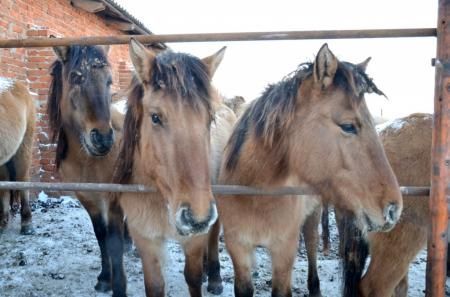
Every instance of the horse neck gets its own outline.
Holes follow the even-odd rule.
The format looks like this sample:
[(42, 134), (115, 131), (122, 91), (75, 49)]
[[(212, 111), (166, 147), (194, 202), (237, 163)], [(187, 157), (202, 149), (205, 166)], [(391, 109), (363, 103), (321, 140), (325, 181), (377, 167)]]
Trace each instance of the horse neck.
[(277, 143), (271, 148), (265, 147), (261, 142), (253, 141), (250, 143), (246, 143), (243, 147), (239, 161), (236, 168), (231, 174), (234, 181), (245, 185), (249, 185), (269, 187), (274, 187), (286, 185), (298, 185), (300, 182), (296, 182), (296, 178), (289, 172), (289, 162), (288, 155), (281, 146), (286, 144)]

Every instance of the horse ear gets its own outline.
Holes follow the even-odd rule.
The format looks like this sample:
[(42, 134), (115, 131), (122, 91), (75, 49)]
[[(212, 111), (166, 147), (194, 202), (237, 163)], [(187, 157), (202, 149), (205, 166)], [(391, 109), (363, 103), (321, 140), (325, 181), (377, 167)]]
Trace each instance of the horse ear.
[(328, 88), (332, 83), (338, 67), (338, 60), (330, 50), (325, 42), (320, 49), (316, 57), (314, 64), (314, 78), (315, 82), (320, 84), (322, 88)]
[(369, 63), (371, 59), (371, 57), (368, 57), (367, 59), (360, 63), (356, 65), (359, 68), (365, 72)]
[(222, 47), (219, 51), (212, 55), (204, 58), (202, 60), (203, 63), (207, 66), (210, 77), (213, 77), (224, 56), (225, 50), (226, 50), (226, 46), (224, 47)]
[(52, 48), (60, 61), (61, 60), (63, 62), (67, 60), (68, 53), (69, 51), (69, 47), (67, 46), (56, 46)]
[(151, 50), (146, 48), (143, 44), (132, 38), (130, 41), (129, 47), (130, 57), (138, 78), (142, 83), (150, 81), (150, 74), (152, 65), (154, 60), (156, 56)]

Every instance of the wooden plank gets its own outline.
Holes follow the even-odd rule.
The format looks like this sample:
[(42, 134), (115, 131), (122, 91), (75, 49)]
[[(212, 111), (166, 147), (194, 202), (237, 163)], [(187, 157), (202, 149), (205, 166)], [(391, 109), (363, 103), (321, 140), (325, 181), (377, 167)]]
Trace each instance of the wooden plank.
[(439, 0), (438, 13), (437, 42), (437, 54), (435, 66), (435, 87), (434, 110), (433, 132), (432, 143), (432, 161), (430, 199), (430, 210), (431, 214), (430, 231), (428, 235), (428, 247), (426, 281), (426, 297), (445, 297), (445, 291), (446, 273), (447, 239), (448, 211), (446, 194), (449, 177), (449, 168), (450, 163), (448, 143), (449, 140), (448, 129), (450, 122), (450, 28), (448, 27), (450, 23), (450, 2), (445, 0)]
[(380, 29), (358, 30), (337, 30), (315, 31), (288, 31), (266, 32), (215, 33), (174, 34), (156, 35), (129, 35), (107, 36), (80, 37), (52, 38), (53, 39), (43, 38), (7, 39), (0, 39), (0, 48), (50, 47), (56, 46), (83, 45), (99, 45), (124, 44), (129, 43), (131, 37), (145, 44), (157, 43), (178, 42), (203, 42), (226, 41), (257, 41), (280, 40), (291, 40), (332, 39), (372, 38), (426, 37), (435, 37), (437, 33), (435, 28), (414, 28), (412, 29)]
[(101, 2), (90, 0), (71, 0), (71, 3), (73, 6), (88, 12), (91, 13), (96, 13), (105, 10), (105, 5)]
[(106, 24), (111, 27), (118, 30), (123, 31), (132, 31), (136, 29), (136, 25), (132, 23), (115, 19), (110, 18), (106, 18), (105, 21)]

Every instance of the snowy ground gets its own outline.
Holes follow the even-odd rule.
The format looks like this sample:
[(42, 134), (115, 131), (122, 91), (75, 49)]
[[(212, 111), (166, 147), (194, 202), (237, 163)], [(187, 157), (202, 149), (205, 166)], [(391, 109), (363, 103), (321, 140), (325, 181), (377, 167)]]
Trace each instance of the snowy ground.
[[(20, 220), (19, 215), (13, 218), (8, 228), (0, 237), (0, 297), (59, 297), (72, 296), (85, 297), (89, 296), (104, 297), (111, 295), (94, 292), (94, 287), (100, 268), (99, 252), (94, 234), (88, 217), (77, 201), (68, 197), (48, 199), (42, 195), (40, 200), (33, 204), (33, 216), (36, 234), (31, 236), (19, 236)], [(167, 246), (166, 268), (165, 272), (167, 297), (187, 297), (188, 293), (184, 280), (183, 271), (184, 257), (177, 243), (169, 242)], [(340, 279), (336, 253), (337, 247), (337, 238), (336, 229), (332, 227), (332, 250), (330, 256), (324, 256), (319, 251), (319, 274), (323, 296), (339, 296)], [(125, 256), (129, 296), (144, 296), (143, 279), (140, 261), (132, 252)], [(257, 250), (258, 274), (254, 281), (256, 290), (255, 296), (270, 297), (270, 260), (264, 250)], [(422, 252), (412, 266), (409, 277), (410, 287), (408, 297), (423, 297), (426, 253)], [(306, 282), (307, 268), (306, 256), (302, 245), (298, 255), (293, 276), (293, 296), (307, 296)], [(225, 289), (222, 296), (233, 296), (233, 272), (230, 260), (221, 242), (221, 263)], [(212, 296), (205, 291), (205, 296)]]

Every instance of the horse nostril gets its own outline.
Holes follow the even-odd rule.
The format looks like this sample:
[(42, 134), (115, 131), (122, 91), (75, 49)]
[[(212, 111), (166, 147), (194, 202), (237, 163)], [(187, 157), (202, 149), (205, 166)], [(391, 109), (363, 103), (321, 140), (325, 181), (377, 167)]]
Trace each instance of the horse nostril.
[(90, 132), (91, 143), (99, 153), (103, 154), (107, 152), (108, 152), (114, 143), (114, 133), (113, 129), (110, 128), (105, 134), (101, 133), (97, 128), (93, 128)]
[(398, 219), (398, 205), (394, 203), (390, 203), (385, 209), (384, 211), (384, 215), (386, 222), (393, 223), (395, 223)]
[(98, 129), (94, 128), (95, 129), (92, 129), (90, 133), (91, 139), (91, 140), (94, 145), (100, 143), (101, 141), (101, 134), (100, 134)]
[(189, 210), (191, 209), (186, 207), (181, 210), (181, 215), (180, 217), (182, 224), (187, 225), (192, 225), (193, 223), (192, 212)]

